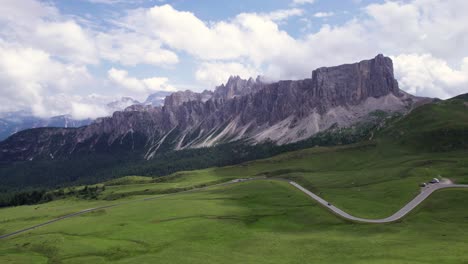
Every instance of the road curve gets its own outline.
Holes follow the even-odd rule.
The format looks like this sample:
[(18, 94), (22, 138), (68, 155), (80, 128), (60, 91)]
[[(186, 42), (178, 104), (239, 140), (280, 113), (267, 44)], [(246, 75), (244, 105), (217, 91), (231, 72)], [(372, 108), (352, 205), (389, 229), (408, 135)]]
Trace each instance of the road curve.
[(87, 209), (60, 217), (48, 221), (34, 226), (16, 231), (8, 234), (0, 235), (0, 239), (4, 239), (44, 226), (51, 224), (58, 221), (70, 218), (98, 210), (110, 208), (134, 202), (140, 202), (157, 199), (168, 196), (184, 193), (199, 191), (209, 188), (219, 186), (223, 186), (235, 184), (242, 182), (258, 180), (268, 180), (285, 181), (304, 193), (311, 198), (335, 214), (345, 219), (352, 221), (366, 223), (372, 223), (377, 224), (393, 222), (402, 218), (410, 212), (421, 203), (435, 191), (447, 188), (468, 188), (468, 185), (450, 184), (445, 184), (441, 183), (437, 184), (433, 184), (423, 188), (420, 194), (394, 214), (386, 218), (380, 219), (366, 219), (353, 216), (334, 206), (325, 200), (293, 181), (283, 179), (261, 178), (250, 178), (248, 179), (238, 179), (227, 182), (194, 189), (175, 193), (160, 195), (153, 197), (118, 203), (110, 205)]
[(437, 184), (432, 184), (422, 189), (420, 194), (419, 194), (412, 200), (403, 207), (398, 211), (392, 215), (386, 218), (380, 219), (368, 219), (356, 217), (347, 213), (331, 204), (325, 200), (313, 193), (303, 187), (295, 182), (289, 180), (289, 183), (325, 207), (335, 214), (339, 216), (348, 220), (365, 223), (388, 223), (396, 221), (402, 218), (414, 209), (420, 204), (434, 192), (441, 189), (452, 188), (468, 188), (468, 185), (446, 184), (439, 183)]

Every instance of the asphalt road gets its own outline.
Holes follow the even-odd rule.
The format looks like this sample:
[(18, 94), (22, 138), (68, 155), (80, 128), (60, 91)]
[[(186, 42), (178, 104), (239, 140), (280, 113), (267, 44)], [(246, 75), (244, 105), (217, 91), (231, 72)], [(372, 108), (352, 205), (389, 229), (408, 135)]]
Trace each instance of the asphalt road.
[(443, 183), (431, 184), (428, 186), (421, 189), (421, 193), (419, 194), (412, 200), (398, 211), (392, 215), (386, 218), (380, 219), (368, 219), (356, 217), (351, 215), (336, 207), (330, 203), (313, 193), (293, 181), (289, 181), (289, 183), (331, 211), (335, 214), (339, 216), (348, 220), (359, 222), (368, 223), (388, 223), (396, 221), (402, 218), (410, 212), (415, 208), (427, 198), (435, 191), (442, 189), (449, 188), (468, 188), (468, 185), (446, 184)]
[(217, 186), (222, 186), (236, 184), (241, 182), (257, 180), (277, 180), (286, 181), (298, 189), (335, 214), (345, 219), (358, 222), (367, 223), (387, 223), (396, 221), (402, 218), (410, 212), (435, 191), (438, 190), (448, 188), (468, 188), (468, 185), (460, 185), (448, 183), (443, 183), (433, 184), (421, 189), (421, 193), (418, 195), (411, 201), (393, 215), (382, 219), (368, 219), (356, 217), (351, 215), (336, 207), (320, 197), (295, 182), (282, 179), (251, 178), (249, 179), (239, 179), (228, 182), (204, 187), (181, 192), (174, 193), (130, 201), (99, 207), (87, 209), (60, 217), (48, 221), (28, 228), (23, 229), (7, 234), (1, 235), (0, 239), (5, 239), (22, 233), (66, 219), (85, 214), (90, 212), (114, 207), (135, 202), (140, 202), (157, 199), (168, 196), (178, 194), (198, 191)]

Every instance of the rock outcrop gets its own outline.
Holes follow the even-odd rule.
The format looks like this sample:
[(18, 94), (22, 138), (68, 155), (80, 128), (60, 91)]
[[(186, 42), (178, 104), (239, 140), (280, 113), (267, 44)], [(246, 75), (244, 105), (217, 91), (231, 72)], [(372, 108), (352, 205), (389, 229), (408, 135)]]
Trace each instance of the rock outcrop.
[(375, 58), (357, 63), (318, 69), (312, 72), (311, 78), (297, 81), (281, 81), (273, 83), (264, 83), (259, 78), (244, 80), (239, 77), (231, 77), (226, 84), (220, 86), (213, 92), (196, 93), (189, 91), (177, 92), (167, 96), (163, 107), (131, 107), (123, 111), (114, 113), (112, 117), (100, 119), (89, 126), (73, 129), (38, 129), (21, 132), (0, 143), (0, 161), (30, 160), (39, 158), (66, 157), (83, 153), (116, 151), (114, 150), (133, 151), (144, 158), (151, 159), (159, 152), (189, 148), (208, 147), (213, 145), (242, 139), (253, 144), (270, 139), (278, 144), (285, 144), (305, 139), (334, 125), (343, 127), (348, 126), (364, 118), (371, 112), (376, 110), (393, 111), (407, 111), (418, 99), (399, 90), (398, 84), (393, 75), (393, 66), (390, 58), (379, 55)]

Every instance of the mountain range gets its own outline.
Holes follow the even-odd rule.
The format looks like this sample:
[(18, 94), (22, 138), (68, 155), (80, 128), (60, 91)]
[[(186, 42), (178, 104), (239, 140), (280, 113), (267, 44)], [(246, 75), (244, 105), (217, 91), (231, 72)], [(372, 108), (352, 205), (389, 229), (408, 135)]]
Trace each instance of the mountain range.
[[(0, 113), (0, 141), (20, 131), (33, 128), (52, 127), (68, 128), (85, 126), (91, 124), (94, 120), (90, 118), (82, 119), (77, 119), (68, 114), (59, 115), (47, 118), (42, 117), (38, 117), (27, 111), (18, 111), (14, 112), (10, 112)], [(104, 107), (110, 115), (111, 114), (117, 111), (121, 111), (132, 105), (157, 106), (162, 106), (164, 102), (165, 97), (171, 94), (171, 92), (159, 91), (148, 96), (146, 100), (142, 103), (130, 97), (123, 97), (118, 100), (108, 103)]]
[(17, 133), (0, 143), (0, 160), (6, 162), (68, 158), (77, 155), (122, 151), (136, 155), (143, 159), (152, 159), (158, 153), (175, 150), (211, 147), (217, 145), (241, 140), (249, 144), (255, 144), (269, 141), (279, 145), (297, 142), (311, 137), (317, 133), (335, 127), (347, 127), (364, 120), (373, 112), (378, 111), (406, 113), (417, 106), (431, 101), (431, 99), (416, 97), (401, 91), (394, 76), (392, 59), (379, 54), (375, 58), (356, 63), (315, 69), (309, 78), (302, 80), (290, 80), (268, 83), (258, 78), (245, 80), (237, 76), (229, 79), (226, 84), (219, 86), (213, 91), (206, 91), (199, 93), (188, 91), (176, 92), (165, 97), (163, 106), (155, 106), (151, 104), (137, 104), (116, 112), (110, 117), (101, 118), (87, 126), (76, 128), (41, 128), (28, 130)]

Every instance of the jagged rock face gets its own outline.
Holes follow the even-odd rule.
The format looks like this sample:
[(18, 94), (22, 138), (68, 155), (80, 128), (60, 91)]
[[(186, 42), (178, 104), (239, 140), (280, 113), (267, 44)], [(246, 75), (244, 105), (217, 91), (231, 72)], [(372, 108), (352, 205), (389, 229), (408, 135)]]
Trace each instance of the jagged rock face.
[(227, 99), (231, 99), (237, 96), (241, 96), (249, 94), (255, 91), (255, 88), (260, 88), (262, 83), (259, 77), (254, 81), (252, 77), (248, 80), (241, 79), (239, 76), (233, 76), (229, 78), (227, 83), (217, 87), (213, 95), (214, 98), (221, 99), (219, 98)]
[(297, 81), (282, 81), (274, 83), (262, 83), (259, 78), (246, 80), (236, 77), (231, 77), (226, 84), (220, 86), (213, 92), (196, 93), (189, 91), (177, 92), (167, 96), (163, 107), (131, 107), (122, 112), (115, 112), (112, 117), (100, 119), (87, 127), (75, 129), (53, 129), (31, 130), (13, 136), (0, 144), (0, 160), (9, 161), (68, 156), (83, 152), (105, 152), (116, 148), (135, 152), (147, 159), (154, 157), (156, 153), (173, 149), (198, 148), (241, 139), (256, 143), (271, 139), (279, 144), (295, 142), (309, 137), (334, 125), (348, 126), (365, 117), (374, 110), (403, 111), (416, 102), (417, 98), (401, 92), (393, 74), (393, 67), (391, 59), (380, 55), (373, 59), (352, 64), (326, 68), (320, 68), (312, 72), (311, 78)]
[(196, 101), (205, 102), (211, 98), (213, 94), (213, 93), (209, 91), (205, 91), (201, 93), (197, 93), (189, 90), (184, 91), (176, 92), (166, 97), (164, 101), (164, 106), (168, 108), (174, 109), (180, 106), (184, 103), (191, 101)]
[(370, 97), (379, 97), (384, 96), (390, 93), (399, 94), (399, 89), (398, 84), (393, 75), (393, 64), (390, 58), (385, 57), (379, 54), (375, 59), (371, 60), (363, 61), (359, 63), (327, 68), (319, 68), (313, 72), (312, 77), (313, 96), (327, 101), (324, 106), (330, 107), (347, 104), (357, 104)]

